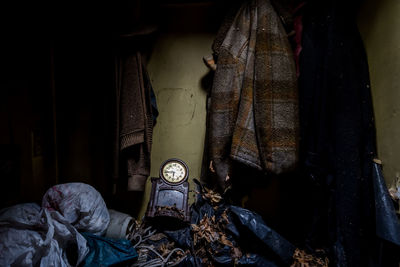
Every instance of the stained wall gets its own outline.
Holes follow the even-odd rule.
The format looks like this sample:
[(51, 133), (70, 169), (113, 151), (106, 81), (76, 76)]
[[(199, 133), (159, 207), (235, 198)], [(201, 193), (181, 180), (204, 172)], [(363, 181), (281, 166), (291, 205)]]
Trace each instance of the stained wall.
[(400, 56), (400, 1), (394, 0), (382, 0), (380, 1), (368, 0), (363, 6), (359, 14), (359, 26), (365, 46), (368, 57), (374, 108), (376, 121), (377, 135), (378, 154), (383, 163), (385, 179), (389, 186), (400, 173), (400, 166), (399, 162), (400, 156)]
[[(216, 14), (216, 7), (211, 3), (199, 4), (191, 4), (169, 5), (164, 6), (165, 23), (160, 25), (159, 34), (154, 44), (148, 63), (148, 71), (156, 97), (159, 113), (154, 129), (151, 164), (151, 177), (158, 177), (160, 164), (167, 159), (175, 157), (181, 159), (189, 165), (189, 180), (191, 192), (189, 202), (193, 201), (194, 193), (194, 187), (193, 178), (200, 178), (206, 128), (206, 110), (207, 82), (210, 72), (203, 62), (203, 56), (211, 54), (211, 46), (216, 34), (218, 22), (214, 21), (220, 19)], [(152, 183), (148, 179), (140, 213), (140, 217), (146, 210)]]

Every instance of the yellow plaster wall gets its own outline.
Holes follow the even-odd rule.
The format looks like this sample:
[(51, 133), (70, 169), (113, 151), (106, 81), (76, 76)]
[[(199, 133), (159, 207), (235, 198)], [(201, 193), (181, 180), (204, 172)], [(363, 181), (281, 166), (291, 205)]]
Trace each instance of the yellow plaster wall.
[[(186, 162), (189, 166), (190, 188), (194, 190), (194, 184), (191, 179), (200, 177), (202, 159), (204, 146), (206, 111), (206, 92), (201, 85), (201, 80), (209, 71), (202, 61), (202, 57), (210, 53), (213, 40), (215, 35), (204, 33), (191, 34), (183, 33), (166, 33), (158, 38), (148, 64), (148, 70), (157, 100), (159, 115), (156, 126), (154, 127), (151, 163), (151, 177), (158, 177), (159, 167), (164, 160), (174, 157), (179, 158)], [(148, 178), (142, 207), (139, 218), (143, 215), (147, 207), (151, 185)], [(193, 200), (192, 192), (189, 199)]]
[(359, 15), (359, 26), (366, 49), (369, 63), (370, 74), (374, 108), (376, 119), (378, 154), (383, 163), (385, 179), (389, 186), (400, 173), (400, 0), (368, 0), (364, 5)]

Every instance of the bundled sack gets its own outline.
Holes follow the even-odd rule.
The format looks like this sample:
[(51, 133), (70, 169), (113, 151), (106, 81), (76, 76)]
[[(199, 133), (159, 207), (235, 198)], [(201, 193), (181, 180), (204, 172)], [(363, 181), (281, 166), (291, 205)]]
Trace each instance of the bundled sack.
[(103, 235), (107, 229), (110, 221), (110, 216), (105, 203), (100, 193), (91, 186), (83, 183), (67, 183), (65, 184), (61, 184), (54, 186), (47, 191), (42, 200), (42, 207), (51, 210), (55, 210), (61, 213), (65, 219), (79, 231), (83, 232), (83, 231), (92, 233), (98, 235)]
[(21, 204), (4, 209), (0, 211), (0, 266), (77, 266), (84, 260), (89, 251), (86, 240), (78, 231), (86, 231), (98, 234), (103, 233), (109, 224), (109, 215), (105, 204), (100, 194), (91, 186), (79, 183), (57, 185), (48, 190), (43, 199), (43, 207), (33, 203)]

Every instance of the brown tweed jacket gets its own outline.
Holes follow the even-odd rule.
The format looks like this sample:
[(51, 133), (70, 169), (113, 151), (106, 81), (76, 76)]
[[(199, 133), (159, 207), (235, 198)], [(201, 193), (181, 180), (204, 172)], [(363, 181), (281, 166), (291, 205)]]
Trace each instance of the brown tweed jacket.
[(224, 188), (226, 176), (231, 176), (233, 160), (260, 170), (277, 174), (293, 169), (297, 162), (298, 146), (298, 102), (296, 72), (293, 55), (283, 26), (269, 0), (252, 0), (244, 3), (236, 15), (222, 43), (219, 47), (214, 46), (214, 52), (218, 55), (216, 71), (211, 92), (211, 99), (209, 119), (209, 157), (212, 161), (221, 187)]
[(123, 183), (118, 179), (125, 180), (127, 177), (127, 189), (130, 191), (143, 191), (145, 187), (146, 178), (150, 175), (150, 164), (153, 126), (150, 96), (151, 84), (143, 60), (142, 56), (138, 51), (122, 53), (116, 59), (116, 91), (114, 139), (114, 160), (113, 173), (114, 183)]

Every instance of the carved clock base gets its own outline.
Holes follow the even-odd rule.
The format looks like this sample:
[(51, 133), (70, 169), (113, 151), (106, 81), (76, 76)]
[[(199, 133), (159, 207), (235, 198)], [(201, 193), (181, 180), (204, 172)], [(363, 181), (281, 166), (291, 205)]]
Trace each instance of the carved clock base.
[(186, 181), (180, 184), (176, 185), (172, 185), (165, 183), (163, 179), (151, 177), (152, 187), (150, 199), (146, 213), (146, 216), (150, 218), (159, 217), (168, 217), (177, 219), (184, 222), (190, 222), (190, 217), (188, 203), (189, 183)]

